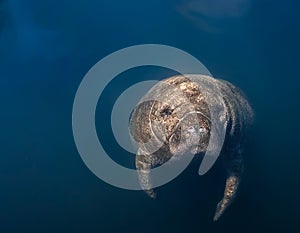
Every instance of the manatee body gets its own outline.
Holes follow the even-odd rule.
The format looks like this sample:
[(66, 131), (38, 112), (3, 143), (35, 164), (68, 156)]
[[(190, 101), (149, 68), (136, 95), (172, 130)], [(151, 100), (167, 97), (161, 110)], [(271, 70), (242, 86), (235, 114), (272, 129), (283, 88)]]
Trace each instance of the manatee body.
[[(140, 144), (136, 157), (136, 167), (139, 172), (139, 178), (142, 189), (152, 198), (156, 198), (156, 193), (153, 189), (151, 183), (151, 169), (164, 163), (174, 156), (174, 154), (183, 154), (189, 152), (196, 154), (202, 153), (207, 150), (212, 130), (212, 122), (221, 121), (226, 131), (225, 140), (222, 150), (222, 155), (225, 159), (225, 167), (227, 174), (225, 189), (223, 197), (217, 206), (214, 221), (218, 220), (225, 210), (232, 202), (236, 194), (241, 178), (243, 167), (242, 146), (246, 132), (252, 122), (253, 114), (251, 107), (242, 92), (227, 81), (215, 79), (211, 77), (200, 75), (179, 75), (163, 80), (150, 89), (135, 108), (130, 119), (130, 132), (134, 140)], [(220, 119), (211, 119), (217, 116), (211, 112), (220, 107), (224, 108)], [(216, 97), (209, 98), (210, 93)]]

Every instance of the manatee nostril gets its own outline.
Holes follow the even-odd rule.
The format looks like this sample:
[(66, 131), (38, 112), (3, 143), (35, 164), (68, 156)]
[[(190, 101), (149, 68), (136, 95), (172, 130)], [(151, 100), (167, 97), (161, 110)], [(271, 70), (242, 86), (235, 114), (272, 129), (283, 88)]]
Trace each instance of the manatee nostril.
[(174, 110), (169, 107), (167, 107), (163, 109), (160, 113), (161, 117), (163, 117), (171, 115), (173, 111)]
[(190, 133), (195, 133), (196, 131), (194, 127), (193, 126), (189, 126), (191, 127), (188, 127), (187, 131)]

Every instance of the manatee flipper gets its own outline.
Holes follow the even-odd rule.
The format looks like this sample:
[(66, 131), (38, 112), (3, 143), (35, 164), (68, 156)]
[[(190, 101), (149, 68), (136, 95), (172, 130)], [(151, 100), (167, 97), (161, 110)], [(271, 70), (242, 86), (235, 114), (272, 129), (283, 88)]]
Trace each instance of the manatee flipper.
[(219, 85), (220, 89), (223, 94), (224, 103), (226, 107), (227, 111), (227, 133), (223, 148), (224, 158), (227, 175), (225, 188), (222, 200), (218, 203), (214, 217), (214, 221), (218, 220), (224, 212), (230, 205), (234, 199), (237, 193), (238, 187), (241, 181), (244, 165), (242, 152), (242, 148), (244, 143), (245, 138), (245, 134), (249, 127), (252, 123), (253, 119), (253, 112), (251, 107), (247, 101), (246, 98), (242, 92), (231, 84), (223, 80), (220, 80)]
[(237, 193), (238, 187), (241, 181), (241, 177), (243, 172), (243, 158), (241, 154), (240, 149), (233, 154), (234, 152), (229, 153), (229, 156), (225, 159), (227, 159), (226, 163), (227, 175), (225, 188), (222, 200), (218, 203), (214, 217), (214, 221), (217, 221), (221, 216), (224, 212), (230, 205), (233, 201)]
[(139, 177), (139, 181), (142, 188), (146, 193), (146, 194), (152, 198), (156, 198), (156, 193), (152, 187), (151, 182), (151, 169), (159, 164), (159, 161), (151, 154), (144, 152), (140, 149), (139, 149), (136, 156), (136, 166), (138, 173)]

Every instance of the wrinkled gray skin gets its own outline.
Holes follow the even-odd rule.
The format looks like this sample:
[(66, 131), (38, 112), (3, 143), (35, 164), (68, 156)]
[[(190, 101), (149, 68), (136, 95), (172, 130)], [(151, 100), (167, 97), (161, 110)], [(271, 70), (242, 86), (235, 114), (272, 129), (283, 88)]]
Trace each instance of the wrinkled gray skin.
[[(208, 99), (204, 96), (206, 85), (199, 87), (201, 81), (196, 83), (189, 80), (186, 76), (175, 76), (164, 80), (154, 86), (145, 96), (150, 96), (152, 100), (138, 104), (132, 114), (130, 121), (130, 131), (134, 140), (142, 145), (138, 150), (136, 157), (136, 167), (139, 172), (139, 177), (141, 186), (150, 197), (155, 198), (156, 194), (151, 185), (151, 169), (162, 164), (168, 160), (175, 154), (183, 154), (188, 151), (197, 154), (205, 152), (209, 142), (211, 127), (211, 116), (210, 109), (214, 108), (215, 102), (207, 103)], [(242, 144), (246, 130), (252, 121), (253, 114), (250, 106), (241, 91), (228, 82), (221, 80), (214, 79), (214, 85), (218, 86), (219, 94), (223, 101), (221, 101), (224, 106), (225, 114), (226, 133), (225, 142), (222, 149), (222, 156), (224, 157), (227, 174), (225, 189), (223, 197), (217, 206), (214, 218), (217, 221), (234, 199), (240, 182), (243, 169)], [(205, 79), (212, 78), (205, 76), (198, 76)], [(153, 122), (160, 122), (160, 128)], [(191, 127), (197, 130), (190, 131)]]

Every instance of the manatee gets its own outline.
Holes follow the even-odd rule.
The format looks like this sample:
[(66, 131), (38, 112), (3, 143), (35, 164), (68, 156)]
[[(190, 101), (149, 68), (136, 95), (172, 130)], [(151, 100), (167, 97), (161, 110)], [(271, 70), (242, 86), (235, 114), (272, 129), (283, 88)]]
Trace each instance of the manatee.
[[(244, 168), (243, 161), (243, 146), (247, 132), (253, 121), (253, 111), (243, 92), (230, 83), (226, 81), (202, 75), (178, 75), (162, 80), (150, 89), (136, 106), (131, 115), (129, 125), (130, 133), (134, 141), (138, 142), (140, 146), (137, 151), (135, 164), (138, 171), (141, 188), (152, 198), (156, 198), (156, 191), (152, 188), (151, 179), (151, 169), (161, 165), (170, 159), (176, 154), (182, 156), (188, 152), (195, 154), (205, 153), (208, 147), (212, 131), (212, 122), (218, 122), (224, 126), (225, 137), (220, 156), (224, 158), (224, 168), (226, 171), (226, 182), (223, 197), (217, 205), (214, 217), (214, 221), (218, 220), (224, 212), (230, 205), (236, 196)], [(216, 109), (222, 106), (222, 114), (218, 115), (211, 113)], [(210, 93), (216, 97), (209, 98)], [(214, 119), (217, 116), (221, 118)]]

